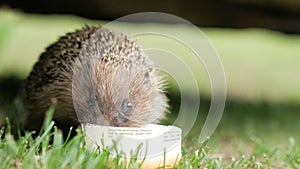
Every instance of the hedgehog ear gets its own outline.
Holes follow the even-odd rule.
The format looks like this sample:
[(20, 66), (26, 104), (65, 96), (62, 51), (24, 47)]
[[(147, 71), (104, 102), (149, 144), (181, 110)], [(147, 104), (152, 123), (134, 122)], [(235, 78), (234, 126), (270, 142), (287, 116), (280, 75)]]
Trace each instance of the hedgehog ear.
[(145, 72), (144, 76), (144, 80), (143, 84), (146, 89), (150, 89), (150, 85), (151, 87), (150, 82), (150, 77), (149, 72)]

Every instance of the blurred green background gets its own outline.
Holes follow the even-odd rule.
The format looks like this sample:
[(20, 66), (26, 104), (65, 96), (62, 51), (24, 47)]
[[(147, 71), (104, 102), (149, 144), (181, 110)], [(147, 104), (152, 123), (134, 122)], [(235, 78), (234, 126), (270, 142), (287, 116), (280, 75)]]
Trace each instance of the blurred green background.
[[(200, 27), (216, 49), (219, 55), (225, 71), (227, 84), (227, 100), (223, 117), (216, 132), (212, 136), (211, 143), (213, 151), (226, 157), (241, 153), (250, 153), (255, 145), (265, 141), (267, 147), (280, 147), (284, 149), (290, 145), (290, 138), (300, 142), (300, 72), (300, 34), (285, 34), (280, 32), (259, 28), (236, 29), (209, 27)], [(56, 41), (58, 37), (87, 25), (103, 25), (108, 21), (92, 20), (70, 15), (51, 15), (29, 14), (6, 8), (0, 8), (0, 124), (4, 122), (4, 116), (8, 115), (17, 119), (22, 111), (12, 107), (20, 106), (20, 99), (15, 99), (22, 94), (23, 81), (29, 73), (33, 65), (47, 46)], [(191, 133), (191, 137), (198, 137), (207, 111), (210, 103), (210, 85), (204, 67), (199, 66), (199, 78), (201, 97), (201, 105), (198, 119)], [(168, 91), (172, 114), (170, 118), (175, 118), (179, 107), (180, 93), (172, 84)], [(153, 26), (163, 29), (180, 29), (171, 25), (153, 24)], [(179, 56), (185, 57), (180, 48), (176, 48)], [(123, 29), (129, 29), (136, 24), (126, 24)], [(183, 92), (189, 92), (188, 83)], [(165, 45), (160, 40), (157, 45)], [(188, 35), (193, 40), (193, 35)], [(200, 65), (190, 65), (196, 67)]]

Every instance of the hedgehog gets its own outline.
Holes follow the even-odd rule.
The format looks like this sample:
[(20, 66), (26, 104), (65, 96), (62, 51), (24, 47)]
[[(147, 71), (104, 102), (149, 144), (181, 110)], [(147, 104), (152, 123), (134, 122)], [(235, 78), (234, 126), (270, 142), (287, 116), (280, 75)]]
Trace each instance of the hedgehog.
[(86, 27), (67, 34), (51, 45), (41, 54), (38, 61), (33, 68), (25, 83), (25, 104), (27, 110), (25, 124), (25, 130), (39, 130), (43, 123), (44, 118), (49, 107), (53, 104), (55, 105), (55, 111), (53, 115), (53, 120), (58, 128), (67, 133), (71, 127), (86, 123), (106, 126), (123, 127), (139, 127), (145, 124), (156, 122), (165, 117), (165, 113), (168, 107), (167, 98), (164, 91), (165, 83), (155, 68), (153, 63), (138, 44), (126, 35), (100, 27)]

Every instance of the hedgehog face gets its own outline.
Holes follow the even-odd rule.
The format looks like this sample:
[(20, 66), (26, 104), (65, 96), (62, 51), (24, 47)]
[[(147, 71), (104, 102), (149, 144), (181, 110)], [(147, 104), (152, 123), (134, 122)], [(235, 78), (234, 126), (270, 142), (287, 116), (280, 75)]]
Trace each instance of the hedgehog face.
[(98, 98), (98, 104), (100, 111), (100, 116), (111, 126), (141, 126), (139, 125), (153, 122), (161, 117), (165, 110), (167, 104), (166, 98), (161, 89), (160, 84), (153, 71), (137, 65), (133, 65), (129, 68), (125, 68), (121, 65), (118, 66), (114, 65), (112, 66), (107, 63), (101, 63), (98, 73), (96, 73), (97, 85), (96, 91)]

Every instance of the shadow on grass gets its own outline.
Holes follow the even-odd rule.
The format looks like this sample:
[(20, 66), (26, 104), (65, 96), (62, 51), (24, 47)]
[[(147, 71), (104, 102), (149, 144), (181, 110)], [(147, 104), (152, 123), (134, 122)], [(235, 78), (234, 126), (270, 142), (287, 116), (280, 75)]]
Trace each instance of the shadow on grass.
[(12, 75), (8, 76), (0, 77), (0, 101), (1, 105), (4, 104), (10, 103), (15, 97), (21, 94), (23, 84), (24, 80), (18, 76), (14, 75)]
[[(230, 99), (229, 101), (227, 98), (225, 109), (223, 115), (216, 132), (223, 135), (230, 134), (235, 135), (239, 137), (247, 137), (251, 135), (256, 136), (268, 136), (273, 137), (282, 134), (289, 136), (294, 136), (300, 139), (300, 104), (286, 103), (272, 103), (267, 101), (261, 102), (254, 102), (239, 100)], [(191, 136), (199, 136), (204, 123), (206, 119), (210, 104), (210, 98), (201, 97), (200, 108), (196, 122), (189, 134)], [(174, 121), (179, 111), (180, 105), (180, 93), (172, 91), (167, 94), (170, 99), (170, 111), (172, 112), (171, 117), (171, 123)]]
[[(295, 135), (300, 138), (300, 104), (276, 103), (269, 103), (268, 101), (262, 102), (247, 102), (239, 100), (227, 100), (226, 106), (220, 123), (217, 132), (221, 133), (241, 135), (263, 135), (273, 133), (284, 133), (287, 135)], [(0, 125), (5, 123), (5, 116), (8, 116), (13, 125), (20, 127), (24, 118), (24, 108), (22, 102), (22, 89), (24, 81), (23, 79), (17, 76), (6, 76), (4, 77), (0, 77)], [(200, 109), (198, 115), (197, 121), (189, 134), (191, 136), (199, 136), (202, 126), (204, 123), (210, 104), (210, 99), (201, 97)], [(180, 93), (173, 89), (168, 89), (167, 93), (170, 105), (170, 112), (172, 112), (169, 116), (169, 120), (163, 123), (172, 124), (175, 120), (179, 111), (180, 105)]]
[(14, 128), (18, 128), (22, 125), (24, 118), (24, 108), (22, 100), (23, 93), (23, 89), (22, 89), (24, 81), (23, 79), (18, 76), (12, 75), (6, 75), (8, 76), (4, 76), (0, 77), (0, 126), (3, 126), (6, 122), (5, 118), (8, 117), (10, 122), (12, 123), (12, 127)]

